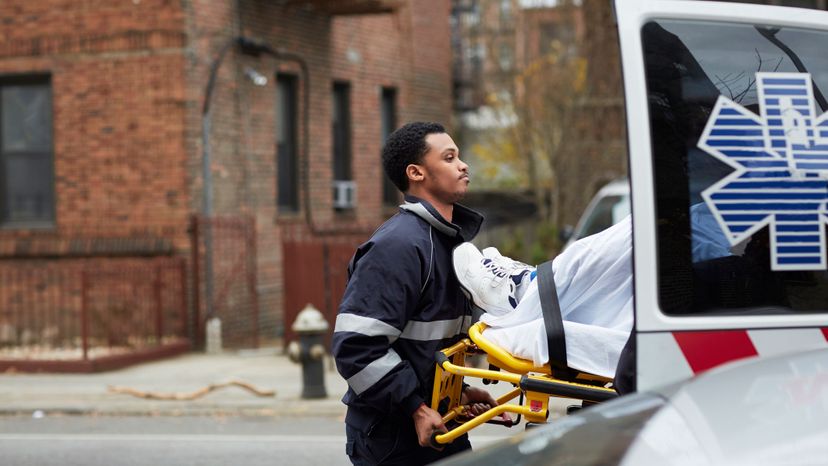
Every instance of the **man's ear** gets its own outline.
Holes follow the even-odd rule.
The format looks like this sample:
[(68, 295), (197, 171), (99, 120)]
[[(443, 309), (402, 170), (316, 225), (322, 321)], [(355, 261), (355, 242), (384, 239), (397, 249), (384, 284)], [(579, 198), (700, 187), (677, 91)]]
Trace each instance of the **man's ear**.
[(406, 168), (406, 174), (409, 181), (414, 181), (418, 182), (424, 180), (424, 174), (423, 169), (420, 165), (414, 164), (409, 164)]

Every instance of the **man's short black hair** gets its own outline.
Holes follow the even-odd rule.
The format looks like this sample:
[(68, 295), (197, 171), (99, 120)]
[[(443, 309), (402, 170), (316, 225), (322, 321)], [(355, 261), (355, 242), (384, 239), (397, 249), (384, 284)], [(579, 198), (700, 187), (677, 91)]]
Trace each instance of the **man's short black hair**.
[(405, 168), (410, 164), (418, 164), (422, 162), (422, 158), (428, 150), (428, 145), (425, 140), (427, 135), (447, 132), (441, 124), (432, 122), (411, 122), (399, 128), (390, 134), (382, 150), (382, 160), (384, 169), (389, 178), (401, 192), (407, 192), (409, 184)]

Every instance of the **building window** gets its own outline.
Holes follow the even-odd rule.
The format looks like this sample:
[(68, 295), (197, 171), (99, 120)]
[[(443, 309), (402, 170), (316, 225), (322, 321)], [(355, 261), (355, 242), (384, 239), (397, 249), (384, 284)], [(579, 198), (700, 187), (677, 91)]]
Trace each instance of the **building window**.
[(298, 114), (297, 109), (298, 82), (296, 76), (287, 74), (278, 74), (277, 79), (277, 184), (277, 204), (279, 212), (297, 212), (299, 208), (299, 195), (297, 141)]
[(0, 194), (0, 223), (7, 226), (49, 226), (53, 224), (55, 215), (53, 151), (52, 104), (51, 85), (48, 77), (34, 78), (20, 78), (0, 80)]
[(508, 71), (512, 70), (514, 63), (513, 55), (513, 51), (510, 44), (506, 43), (501, 43), (499, 48), (499, 52), (498, 57), (500, 69), (503, 71)]
[(477, 27), (480, 23), (480, 14), (479, 5), (476, 1), (468, 8), (466, 8), (463, 14), (463, 20), (467, 26), (472, 27)]
[(511, 22), (512, 18), (512, 0), (500, 0), (500, 18), (503, 23), (507, 23)]
[[(396, 129), (397, 123), (396, 115), (397, 113), (397, 90), (394, 88), (383, 87), (381, 93), (381, 135), (383, 143), (387, 140), (388, 136)], [(397, 188), (383, 171), (383, 204), (390, 206), (395, 206), (399, 204), (400, 198), (400, 194)]]
[(337, 82), (333, 84), (332, 103), (332, 131), (333, 141), (332, 148), (334, 191), (334, 207), (339, 210), (354, 208), (354, 185), (351, 172), (351, 155), (350, 84), (343, 82)]
[(576, 39), (574, 25), (564, 22), (555, 22), (551, 23), (542, 23), (539, 28), (539, 50), (542, 55), (555, 54), (564, 57), (570, 57), (575, 55), (576, 49), (575, 45)]

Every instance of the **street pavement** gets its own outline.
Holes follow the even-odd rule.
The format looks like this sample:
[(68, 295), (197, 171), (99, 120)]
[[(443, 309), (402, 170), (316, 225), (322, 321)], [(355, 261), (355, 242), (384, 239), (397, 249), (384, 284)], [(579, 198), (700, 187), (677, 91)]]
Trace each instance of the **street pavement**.
[[(137, 365), (114, 371), (88, 374), (48, 374), (6, 373), (0, 374), (0, 415), (31, 415), (36, 416), (53, 414), (104, 415), (177, 415), (308, 416), (343, 416), (346, 409), (340, 400), (348, 386), (334, 369), (330, 358), (326, 360), (324, 373), (327, 397), (323, 399), (307, 400), (301, 398), (302, 384), (301, 366), (293, 363), (282, 353), (272, 349), (266, 350), (235, 351), (212, 355), (195, 353)], [(125, 387), (140, 391), (164, 394), (188, 394), (215, 384), (232, 380), (243, 381), (262, 391), (275, 391), (275, 396), (269, 397), (258, 396), (242, 388), (235, 386), (220, 388), (194, 400), (152, 400), (110, 391), (111, 386)]]
[[(325, 362), (326, 399), (301, 399), (302, 371), (283, 354), (272, 349), (230, 352), (214, 355), (195, 353), (107, 372), (88, 374), (44, 374), (0, 373), (0, 450), (4, 458), (0, 463), (20, 466), (69, 465), (100, 466), (114, 464), (222, 465), (235, 463), (241, 457), (247, 465), (300, 464), (311, 466), (348, 465), (344, 450), (344, 406), (340, 400), (347, 388), (346, 382), (337, 374), (329, 358)], [(230, 380), (242, 381), (262, 391), (275, 391), (275, 397), (261, 397), (235, 386), (221, 388), (196, 399), (183, 401), (152, 400), (110, 391), (111, 385), (160, 394), (188, 394)], [(522, 432), (523, 425), (507, 429), (500, 426), (483, 425), (469, 434), (475, 449)], [(569, 401), (552, 399), (550, 420), (559, 417)], [(510, 389), (511, 385), (503, 383), (486, 387), (495, 397)], [(466, 379), (473, 385), (482, 386), (479, 379)]]
[[(233, 415), (242, 416), (285, 416), (344, 417), (345, 407), (340, 401), (347, 388), (345, 380), (335, 371), (331, 358), (326, 356), (324, 375), (327, 397), (320, 399), (302, 399), (302, 367), (290, 361), (285, 354), (274, 349), (227, 351), (220, 354), (191, 353), (176, 357), (137, 365), (114, 371), (86, 374), (0, 373), (0, 415), (31, 415), (35, 417), (52, 414), (133, 416), (138, 415), (165, 416)], [(238, 386), (223, 387), (192, 400), (153, 400), (111, 391), (109, 387), (124, 387), (138, 391), (165, 394), (188, 394), (231, 380), (243, 381), (261, 391), (275, 391), (275, 397), (258, 396)], [(487, 389), (496, 397), (511, 389), (510, 384), (483, 386), (480, 379), (466, 378), (468, 383)], [(558, 418), (572, 401), (552, 398), (550, 402), (550, 419)]]

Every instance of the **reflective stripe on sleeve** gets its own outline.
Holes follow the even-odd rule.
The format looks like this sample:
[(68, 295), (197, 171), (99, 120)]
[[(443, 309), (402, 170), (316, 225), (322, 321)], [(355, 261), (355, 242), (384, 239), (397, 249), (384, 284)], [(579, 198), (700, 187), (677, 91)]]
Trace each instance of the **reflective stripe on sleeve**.
[(455, 319), (428, 322), (418, 321), (409, 321), (399, 338), (404, 339), (422, 341), (439, 340), (455, 336), (467, 330), (471, 320), (471, 316), (462, 316)]
[(462, 334), (463, 333), (468, 333), (468, 331), (472, 324), (472, 317), (471, 315), (467, 315), (463, 317), (463, 321), (461, 329)]
[(357, 333), (368, 336), (387, 336), (391, 342), (395, 340), (400, 336), (401, 331), (390, 325), (380, 320), (368, 317), (356, 315), (357, 314), (342, 313), (337, 316), (335, 326), (334, 332), (350, 332)]
[(364, 368), (358, 373), (347, 379), (347, 383), (354, 391), (358, 396), (360, 394), (375, 384), (402, 361), (399, 356), (393, 349), (389, 349), (387, 353), (383, 356), (374, 361)]

